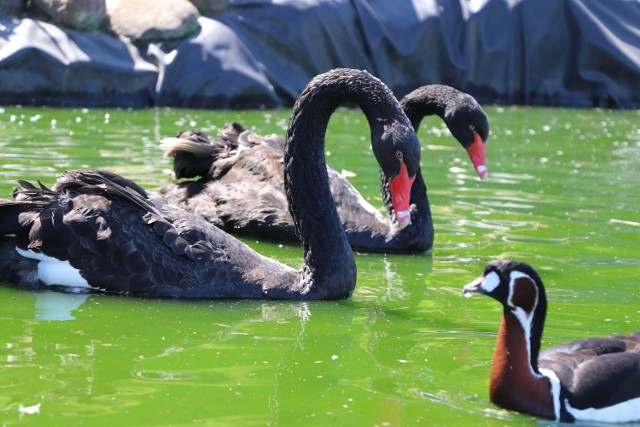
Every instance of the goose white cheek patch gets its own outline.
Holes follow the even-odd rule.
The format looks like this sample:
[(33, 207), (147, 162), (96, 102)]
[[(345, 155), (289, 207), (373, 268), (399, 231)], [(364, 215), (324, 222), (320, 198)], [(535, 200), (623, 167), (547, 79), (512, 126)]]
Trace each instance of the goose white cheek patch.
[(485, 278), (481, 284), (480, 287), (488, 293), (490, 293), (497, 288), (500, 283), (500, 279), (497, 273), (493, 272), (490, 272)]

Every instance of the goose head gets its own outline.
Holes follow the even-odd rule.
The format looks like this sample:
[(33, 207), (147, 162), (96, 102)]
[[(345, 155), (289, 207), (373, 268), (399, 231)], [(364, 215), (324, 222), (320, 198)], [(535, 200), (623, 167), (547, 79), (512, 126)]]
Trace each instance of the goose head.
[(531, 266), (523, 262), (513, 261), (493, 261), (488, 263), (480, 277), (464, 287), (463, 292), (466, 296), (472, 293), (478, 293), (486, 295), (500, 302), (506, 310), (518, 315), (523, 314), (529, 319), (533, 317), (542, 302), (546, 302), (545, 294), (540, 277)]
[[(547, 308), (546, 292), (541, 279), (535, 270), (527, 263), (516, 261), (500, 261), (489, 262), (480, 277), (463, 288), (463, 293), (468, 296), (473, 293), (484, 294), (500, 302), (503, 307), (503, 319), (509, 317), (519, 323), (527, 349), (529, 364), (533, 372), (538, 373), (538, 358), (543, 331)], [(512, 335), (509, 339), (515, 339)]]

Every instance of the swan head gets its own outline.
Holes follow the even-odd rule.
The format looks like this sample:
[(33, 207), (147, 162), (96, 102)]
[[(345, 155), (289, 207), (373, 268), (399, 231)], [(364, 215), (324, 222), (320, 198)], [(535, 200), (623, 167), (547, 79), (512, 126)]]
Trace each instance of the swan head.
[(396, 176), (389, 180), (389, 187), (392, 199), (392, 203), (394, 208), (396, 219), (401, 229), (411, 224), (410, 205), (410, 195), (411, 187), (415, 178), (415, 174), (411, 177), (407, 171), (407, 167), (403, 160), (403, 151), (397, 150), (396, 154), (400, 162), (400, 171)]
[[(415, 132), (407, 121), (407, 125), (395, 122), (384, 127), (379, 143), (372, 144), (373, 150), (384, 175), (388, 179), (393, 208), (398, 225), (403, 228), (411, 224), (410, 203), (411, 188), (420, 166), (420, 146)], [(373, 140), (376, 141), (375, 134)]]
[(466, 150), (477, 174), (483, 181), (488, 175), (488, 171), (486, 165), (485, 156), (489, 131), (489, 124), (486, 114), (474, 98), (469, 95), (460, 93), (462, 94), (458, 95), (464, 99), (457, 102), (445, 113), (444, 118), (446, 124), (452, 134)]

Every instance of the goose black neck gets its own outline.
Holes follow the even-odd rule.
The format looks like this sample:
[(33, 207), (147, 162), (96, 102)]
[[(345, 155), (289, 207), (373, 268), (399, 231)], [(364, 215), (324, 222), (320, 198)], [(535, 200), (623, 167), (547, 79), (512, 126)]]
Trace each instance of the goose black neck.
[(463, 93), (451, 87), (443, 85), (425, 85), (404, 96), (400, 103), (405, 113), (409, 119), (415, 131), (417, 131), (423, 118), (430, 115), (436, 115), (440, 117), (444, 120), (447, 108)]
[(541, 347), (543, 332), (547, 309), (547, 302), (545, 290), (541, 280), (539, 277), (535, 277), (534, 279), (538, 285), (538, 303), (535, 309), (531, 325), (530, 338), (531, 360), (531, 365), (534, 371), (538, 373), (538, 359)]
[(331, 292), (350, 279), (355, 284), (356, 269), (355, 262), (350, 246), (341, 224), (330, 190), (324, 155), (325, 134), (330, 117), (339, 105), (349, 102), (359, 106), (367, 118), (371, 129), (373, 146), (385, 130), (400, 120), (404, 126), (410, 126), (394, 96), (384, 84), (364, 71), (337, 69), (315, 77), (300, 95), (294, 106), (287, 134), (284, 159), (285, 171), (285, 185), (290, 211), (305, 254), (304, 280), (310, 280), (320, 292)]
[[(530, 364), (534, 372), (539, 373), (538, 366), (538, 359), (541, 347), (543, 332), (547, 309), (547, 299), (544, 285), (540, 277), (537, 273), (530, 265), (523, 263), (517, 263), (517, 270), (523, 272), (532, 279), (536, 286), (537, 296), (537, 302), (534, 309), (532, 317), (529, 323), (529, 331), (528, 335), (530, 355)], [(517, 317), (512, 311), (513, 309), (503, 300), (504, 316), (512, 316)], [(522, 328), (527, 328), (523, 324)]]

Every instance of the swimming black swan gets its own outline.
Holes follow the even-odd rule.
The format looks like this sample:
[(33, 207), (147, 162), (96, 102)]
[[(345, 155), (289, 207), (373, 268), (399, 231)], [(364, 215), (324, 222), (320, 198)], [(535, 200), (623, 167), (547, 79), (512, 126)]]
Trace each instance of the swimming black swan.
[(480, 278), (464, 287), (464, 294), (477, 293), (488, 295), (503, 304), (503, 315), (491, 368), (490, 383), (490, 398), (492, 402), (505, 408), (560, 421), (586, 420), (605, 422), (624, 422), (640, 420), (640, 333), (599, 338), (589, 338), (556, 345), (540, 352), (547, 302), (542, 280), (530, 265), (515, 261), (496, 261), (488, 264)]
[[(384, 84), (364, 71), (337, 69), (318, 76), (311, 81), (294, 106), (287, 134), (284, 158), (284, 181), (289, 207), (304, 250), (304, 265), (301, 270), (296, 270), (261, 255), (219, 228), (157, 196), (149, 195), (138, 185), (113, 173), (92, 170), (65, 172), (52, 189), (21, 181), (22, 188), (15, 190), (13, 200), (0, 201), (0, 281), (12, 282), (25, 287), (37, 288), (46, 285), (81, 290), (86, 289), (152, 297), (212, 298), (323, 299), (349, 298), (356, 284), (356, 264), (332, 200), (324, 159), (324, 135), (331, 115), (340, 103), (351, 102), (361, 107), (370, 123), (372, 144), (375, 148), (380, 166), (386, 175), (409, 182), (419, 167), (420, 147), (410, 123), (392, 94)], [(404, 197), (408, 199), (409, 189), (403, 187)]]
[[(215, 138), (198, 131), (186, 131), (179, 133), (177, 138), (164, 139), (165, 155), (174, 157), (174, 174), (176, 178), (202, 178), (164, 186), (159, 191), (162, 196), (230, 232), (284, 241), (296, 241), (292, 219), (288, 212), (283, 182), (282, 146), (285, 140), (275, 135), (261, 137), (235, 123), (228, 123), (220, 133), (221, 138)], [(359, 251), (409, 253), (423, 252), (432, 249), (434, 232), (426, 185), (419, 171), (412, 187), (410, 217), (398, 215), (391, 202), (387, 179), (381, 175), (383, 198), (391, 219), (385, 219), (375, 208), (365, 201), (347, 179), (331, 168), (327, 167), (331, 188), (342, 223), (352, 248)], [(479, 176), (486, 178), (485, 153), (489, 127), (486, 115), (474, 98), (451, 87), (440, 85), (428, 85), (415, 90), (402, 99), (401, 104), (416, 131), (425, 115), (437, 115), (443, 119), (453, 135), (467, 151)], [(398, 225), (397, 219), (412, 222), (404, 227)]]

